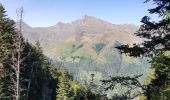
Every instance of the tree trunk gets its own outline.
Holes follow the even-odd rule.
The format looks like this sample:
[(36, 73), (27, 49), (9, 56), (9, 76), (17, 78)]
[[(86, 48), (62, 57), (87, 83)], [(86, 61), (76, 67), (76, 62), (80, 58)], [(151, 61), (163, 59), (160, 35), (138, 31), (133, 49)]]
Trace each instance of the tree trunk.
[[(19, 100), (20, 97), (20, 93), (19, 93), (19, 77), (20, 77), (19, 72), (17, 72), (17, 95), (16, 95), (16, 100)], [(18, 70), (19, 71), (19, 70)]]
[(16, 90), (17, 88), (16, 93), (16, 100), (19, 100), (20, 98), (20, 71), (21, 57), (21, 52), (20, 54), (21, 50), (21, 38), (22, 24), (22, 17), (23, 11), (23, 7), (21, 7), (20, 12), (20, 26), (18, 40), (18, 44), (17, 57), (17, 66), (16, 77), (17, 81), (16, 79), (17, 83), (16, 81), (17, 85), (16, 83)]

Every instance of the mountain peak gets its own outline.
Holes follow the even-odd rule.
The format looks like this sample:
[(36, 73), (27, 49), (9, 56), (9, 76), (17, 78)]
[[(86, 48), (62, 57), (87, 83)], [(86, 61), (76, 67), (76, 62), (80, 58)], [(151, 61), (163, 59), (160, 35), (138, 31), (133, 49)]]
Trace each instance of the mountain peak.
[(83, 16), (79, 19), (72, 22), (73, 23), (87, 25), (96, 25), (96, 24), (100, 25), (106, 23), (104, 24), (108, 24), (108, 23), (98, 18), (92, 16), (86, 15)]
[(83, 15), (81, 19), (78, 20), (89, 21), (104, 21), (100, 19), (93, 16), (85, 15), (84, 16)]
[(81, 19), (97, 19), (95, 17), (87, 15), (85, 15), (81, 17), (83, 18)]
[(61, 26), (66, 24), (60, 21), (54, 26)]

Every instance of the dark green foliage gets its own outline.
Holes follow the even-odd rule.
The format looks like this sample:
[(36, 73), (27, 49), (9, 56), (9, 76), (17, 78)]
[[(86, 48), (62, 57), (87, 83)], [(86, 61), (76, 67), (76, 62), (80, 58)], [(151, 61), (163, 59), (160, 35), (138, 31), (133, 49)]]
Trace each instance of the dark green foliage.
[(2, 5), (0, 5), (0, 71), (1, 69), (0, 74), (0, 97), (11, 98), (10, 96), (13, 92), (9, 84), (10, 84), (12, 83), (8, 80), (10, 80), (10, 76), (14, 74), (13, 71), (10, 66), (11, 62), (10, 58), (12, 57), (12, 50), (14, 47), (14, 39), (16, 35), (16, 32), (14, 30), (14, 22), (6, 17), (5, 12), (5, 11)]
[(170, 63), (170, 57), (166, 56), (163, 54), (159, 54), (158, 56), (154, 57), (154, 58), (151, 63), (152, 63), (152, 68), (155, 70), (154, 73), (155, 71), (154, 75), (155, 77), (152, 81), (151, 79), (151, 84), (155, 85), (160, 88), (162, 87), (162, 88), (166, 86), (164, 85), (169, 85), (170, 83), (170, 75), (169, 77), (170, 71), (170, 65), (169, 67)]
[(59, 77), (59, 81), (57, 93), (57, 97), (56, 95), (57, 100), (69, 100), (69, 91), (70, 93), (69, 86), (70, 88), (69, 83), (69, 79), (65, 71), (63, 70), (61, 70), (61, 76)]
[(27, 87), (26, 86), (27, 90), (27, 95), (29, 99), (36, 100), (36, 99), (38, 100), (42, 98), (43, 98), (44, 92), (47, 91), (43, 89), (49, 88), (48, 86), (50, 79), (51, 78), (49, 74), (48, 67), (50, 67), (50, 64), (49, 64), (47, 59), (46, 59), (42, 53), (41, 48), (37, 46), (38, 47), (31, 46), (29, 47), (30, 51), (29, 52), (28, 51), (29, 55), (25, 61), (25, 65), (26, 65), (24, 70), (23, 71), (24, 74), (22, 74), (25, 79), (27, 79), (27, 82), (23, 82), (25, 83)]
[(154, 69), (154, 73), (153, 76), (155, 77), (151, 78), (149, 85), (151, 86), (152, 90), (152, 95), (153, 99), (155, 97), (159, 97), (160, 99), (167, 100), (164, 98), (167, 98), (168, 100), (169, 96), (170, 95), (166, 95), (169, 93), (170, 83), (170, 65), (169, 67), (170, 63), (170, 57), (166, 56), (164, 54), (160, 54), (155, 57), (154, 58), (151, 63), (152, 63), (152, 69)]

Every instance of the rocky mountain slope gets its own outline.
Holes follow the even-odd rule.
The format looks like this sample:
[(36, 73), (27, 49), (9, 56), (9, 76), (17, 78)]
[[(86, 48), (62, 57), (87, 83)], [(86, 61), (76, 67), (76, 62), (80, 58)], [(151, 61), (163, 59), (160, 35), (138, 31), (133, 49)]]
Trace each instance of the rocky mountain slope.
[[(133, 33), (138, 30), (139, 27), (131, 24), (116, 25), (91, 16), (83, 16), (83, 17), (70, 23), (66, 23), (58, 22), (56, 25), (48, 27), (31, 27), (25, 23), (23, 23), (23, 36), (30, 42), (34, 44), (37, 41), (39, 41), (43, 49), (45, 55), (52, 59), (54, 63), (63, 63), (66, 69), (78, 80), (82, 82), (90, 79), (90, 74), (95, 72), (95, 79), (98, 80), (113, 75), (125, 75), (144, 74), (143, 80), (145, 78), (148, 72), (149, 66), (144, 60), (135, 58), (131, 58), (124, 55), (119, 54), (118, 50), (114, 48), (119, 45), (128, 43), (131, 44), (134, 42), (138, 42), (136, 37), (134, 37)], [(16, 23), (16, 28), (18, 25)]]
[(40, 41), (41, 45), (44, 49), (47, 49), (52, 48), (58, 44), (65, 42), (77, 42), (90, 43), (99, 42), (101, 41), (106, 43), (110, 42), (119, 41), (123, 43), (130, 43), (132, 42), (134, 37), (132, 35), (138, 28), (138, 26), (133, 25), (129, 24), (117, 25), (109, 23), (91, 16), (83, 16), (83, 17), (70, 23), (66, 23), (58, 22), (56, 25), (48, 27), (31, 27), (25, 23), (23, 23), (23, 34), (26, 39), (33, 43), (36, 41)]

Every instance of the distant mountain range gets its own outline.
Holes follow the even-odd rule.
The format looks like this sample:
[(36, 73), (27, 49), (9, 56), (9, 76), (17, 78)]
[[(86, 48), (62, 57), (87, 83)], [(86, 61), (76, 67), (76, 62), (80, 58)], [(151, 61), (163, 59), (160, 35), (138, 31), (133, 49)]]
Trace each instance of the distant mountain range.
[[(67, 70), (79, 81), (84, 82), (83, 80), (90, 80), (90, 73), (95, 73), (96, 80), (99, 80), (105, 77), (112, 75), (127, 75), (144, 74), (143, 81), (147, 75), (149, 67), (147, 61), (141, 59), (135, 58), (131, 58), (124, 55), (121, 55), (115, 47), (124, 44), (131, 44), (134, 42), (138, 42), (139, 38), (138, 40), (133, 34), (139, 29), (139, 27), (131, 24), (125, 24), (119, 25), (113, 24), (91, 16), (83, 16), (83, 17), (70, 23), (66, 23), (58, 22), (56, 25), (48, 27), (31, 27), (25, 23), (23, 23), (23, 30), (22, 32), (24, 37), (30, 42), (34, 44), (36, 40), (39, 41), (43, 49), (45, 55), (54, 61), (54, 63), (62, 62)], [(18, 23), (16, 23), (16, 27), (18, 27)]]

